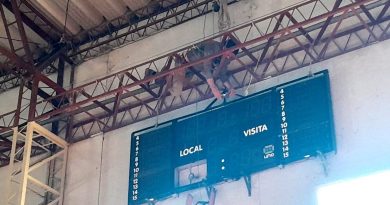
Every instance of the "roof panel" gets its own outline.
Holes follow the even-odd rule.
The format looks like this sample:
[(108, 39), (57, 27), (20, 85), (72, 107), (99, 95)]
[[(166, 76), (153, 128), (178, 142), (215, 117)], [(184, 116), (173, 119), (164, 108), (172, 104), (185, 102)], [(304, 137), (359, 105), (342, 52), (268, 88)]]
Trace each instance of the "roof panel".
[[(62, 8), (55, 3), (54, 1), (50, 0), (30, 0), (31, 4), (33, 5), (52, 20), (54, 22), (59, 25), (63, 27), (65, 22), (65, 8)], [(73, 34), (77, 34), (81, 29), (80, 25), (70, 16), (68, 16), (67, 19), (66, 26), (67, 30)]]
[[(96, 25), (100, 24), (103, 20), (103, 16), (91, 5), (87, 1), (73, 0), (69, 2), (69, 6), (68, 10), (69, 16), (71, 16), (82, 28), (87, 29), (94, 27)], [(67, 1), (69, 0), (59, 0), (55, 1), (57, 5), (66, 11)], [(89, 6), (88, 10), (85, 8)], [(91, 9), (90, 13), (89, 9)], [(84, 10), (80, 9), (83, 8)]]
[(123, 0), (126, 5), (132, 10), (133, 10), (133, 11), (141, 8), (146, 6), (150, 2), (152, 1), (150, 0)]
[(125, 5), (122, 3), (118, 3), (121, 1), (103, 0), (88, 0), (90, 4), (106, 18), (106, 19), (111, 20), (120, 16), (124, 14), (126, 11)]
[(156, 2), (156, 0), (123, 0), (129, 8), (133, 11), (138, 11), (136, 10), (146, 7), (148, 8), (144, 10), (142, 10), (142, 13), (139, 13), (139, 10), (136, 14), (139, 16), (142, 16), (153, 13), (155, 10), (158, 4), (154, 2)]

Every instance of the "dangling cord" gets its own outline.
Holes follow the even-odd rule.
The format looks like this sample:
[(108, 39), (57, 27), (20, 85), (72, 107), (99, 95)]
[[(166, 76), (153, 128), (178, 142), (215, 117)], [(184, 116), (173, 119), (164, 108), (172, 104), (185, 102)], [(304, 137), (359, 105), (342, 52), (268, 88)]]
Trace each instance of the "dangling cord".
[(205, 31), (206, 27), (207, 14), (204, 14), (205, 18), (204, 17), (203, 28), (203, 39), (207, 38), (206, 37)]
[(100, 199), (101, 189), (102, 173), (103, 163), (103, 159), (104, 143), (104, 133), (102, 133), (102, 142), (101, 147), (100, 162), (100, 171), (99, 175), (98, 190), (98, 203), (96, 204), (100, 205)]
[[(314, 59), (311, 59), (309, 64), (308, 67), (309, 70), (308, 73), (309, 76), (313, 76), (312, 70), (312, 66)], [(308, 50), (308, 52), (313, 51), (312, 54), (313, 55), (315, 53), (314, 50), (315, 52), (314, 47), (315, 46), (314, 43), (315, 41), (313, 40), (310, 44), (310, 46)], [(311, 58), (310, 55), (309, 57)]]
[(219, 0), (221, 8), (220, 9), (219, 14), (219, 18), (218, 22), (219, 30), (221, 31), (230, 27), (231, 22), (230, 17), (230, 15), (228, 11), (228, 5), (227, 0)]
[[(245, 95), (246, 97), (249, 93), (249, 88), (251, 85), (253, 80), (253, 76), (251, 75), (250, 74), (250, 79), (248, 84), (245, 90), (244, 96)], [(259, 53), (259, 56), (257, 60), (256, 64), (254, 68), (254, 71), (253, 71), (255, 74), (259, 66), (261, 55), (261, 53)]]
[(65, 15), (64, 25), (63, 32), (61, 39), (62, 42), (65, 42), (66, 30), (67, 21), (68, 15), (69, 6), (70, 0), (67, 0)]

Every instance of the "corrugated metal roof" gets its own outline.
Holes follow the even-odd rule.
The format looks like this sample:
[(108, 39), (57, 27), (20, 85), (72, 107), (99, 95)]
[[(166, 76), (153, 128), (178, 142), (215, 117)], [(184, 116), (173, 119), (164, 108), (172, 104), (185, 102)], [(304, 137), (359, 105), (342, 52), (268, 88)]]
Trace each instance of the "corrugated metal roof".
[[(66, 10), (68, 3), (68, 14), (66, 24), (66, 28), (69, 33), (76, 36), (80, 31), (89, 29), (98, 26), (106, 20), (110, 21), (123, 15), (130, 11), (134, 11), (147, 6), (151, 9), (143, 13), (136, 13), (140, 16), (154, 12), (158, 5), (155, 0), (54, 0), (28, 0), (32, 5), (46, 16), (59, 27), (63, 28), (65, 23)], [(169, 6), (170, 3), (166, 3), (159, 6)], [(176, 0), (172, 0), (172, 4), (178, 1)]]
[[(157, 12), (157, 10), (179, 2), (181, 0), (167, 0), (163, 1), (159, 0), (26, 0), (24, 1), (37, 11), (33, 11), (40, 14), (52, 24), (51, 28), (55, 28), (57, 37), (64, 32), (73, 39), (81, 39), (88, 38), (91, 31), (94, 36), (99, 35), (100, 32), (105, 35), (109, 30), (111, 26), (120, 27), (124, 24), (128, 25), (129, 22), (133, 21), (135, 16), (141, 17), (151, 13)], [(53, 42), (49, 42), (47, 39), (43, 39), (42, 35), (34, 32), (31, 27), (24, 25), (31, 50), (34, 55), (34, 60), (42, 54), (49, 51), (55, 43), (59, 41), (59, 37), (55, 38)], [(18, 47), (22, 46), (16, 25), (10, 25), (10, 32), (14, 39), (14, 44)], [(7, 38), (0, 38), (0, 43), (3, 47), (10, 48)], [(5, 9), (8, 22), (13, 21), (14, 17), (10, 10)], [(5, 37), (6, 35), (2, 22), (0, 22), (0, 35)], [(18, 56), (24, 56), (24, 50), (19, 48), (16, 52)], [(34, 21), (35, 17), (26, 13), (26, 17)], [(48, 25), (38, 22), (37, 25), (43, 28)], [(127, 23), (123, 19), (129, 19)], [(121, 19), (120, 21), (116, 19)]]

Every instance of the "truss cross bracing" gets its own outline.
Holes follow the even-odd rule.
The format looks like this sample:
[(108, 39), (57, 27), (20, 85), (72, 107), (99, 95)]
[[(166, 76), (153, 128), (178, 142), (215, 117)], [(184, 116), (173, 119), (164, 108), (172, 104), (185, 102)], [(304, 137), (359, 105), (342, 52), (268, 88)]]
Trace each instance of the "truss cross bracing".
[[(259, 82), (271, 76), (275, 76), (288, 72), (388, 39), (390, 31), (390, 13), (388, 0), (363, 0), (359, 1), (343, 0), (311, 0), (279, 12), (234, 28), (204, 41), (214, 40), (222, 44), (228, 39), (233, 39), (237, 43), (235, 47), (227, 49), (193, 62), (175, 66), (174, 58), (181, 55), (191, 49), (192, 45), (83, 85), (61, 92), (55, 92), (49, 97), (39, 99), (27, 109), (31, 115), (27, 120), (35, 120), (42, 124), (58, 122), (62, 125), (58, 130), (66, 130), (68, 141), (78, 141), (99, 132), (105, 132), (174, 110), (212, 97), (210, 90), (202, 73), (195, 72), (194, 76), (179, 97), (174, 97), (165, 91), (167, 77), (180, 70), (187, 70), (194, 73), (192, 67), (238, 49), (240, 51), (228, 67), (230, 79), (235, 88), (242, 88), (251, 83)], [(0, 116), (0, 126), (7, 128), (13, 125), (12, 120), (19, 116), (17, 110)], [(145, 69), (152, 69), (157, 73), (152, 76), (145, 76)]]

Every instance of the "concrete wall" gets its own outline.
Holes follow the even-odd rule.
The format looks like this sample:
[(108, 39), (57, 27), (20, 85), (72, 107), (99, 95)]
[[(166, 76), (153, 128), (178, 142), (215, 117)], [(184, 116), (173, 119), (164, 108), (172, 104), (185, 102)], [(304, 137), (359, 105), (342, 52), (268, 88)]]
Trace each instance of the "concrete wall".
[[(245, 184), (242, 180), (217, 186), (218, 193), (216, 203), (218, 205), (226, 204), (267, 205), (294, 205), (298, 204), (311, 205), (316, 204), (316, 189), (323, 184), (329, 183), (337, 180), (356, 176), (379, 170), (390, 169), (390, 151), (388, 147), (390, 140), (388, 136), (389, 128), (387, 118), (390, 114), (390, 93), (388, 89), (390, 82), (387, 78), (390, 74), (390, 61), (388, 57), (390, 53), (390, 40), (346, 54), (315, 65), (274, 78), (268, 80), (254, 86), (251, 91), (264, 89), (276, 84), (297, 78), (308, 74), (310, 69), (316, 71), (326, 68), (330, 73), (331, 86), (338, 151), (336, 155), (329, 156), (327, 161), (329, 173), (325, 176), (319, 159), (313, 159), (303, 162), (289, 165), (282, 169), (276, 168), (253, 175), (253, 197), (247, 197)], [(130, 136), (133, 131), (152, 125), (157, 121), (163, 121), (186, 114), (197, 109), (200, 110), (206, 105), (201, 103), (199, 105), (176, 111), (155, 119), (151, 119), (122, 128), (72, 146), (70, 150), (70, 158), (69, 169), (74, 170), (79, 167), (79, 172), (68, 173), (68, 184), (79, 183), (77, 194), (67, 194), (67, 200), (87, 198), (87, 200), (74, 201), (66, 204), (85, 204), (99, 199), (99, 205), (117, 204), (122, 205), (127, 204), (128, 180), (128, 173), (130, 158)], [(186, 194), (157, 203), (163, 205), (184, 205)], [(95, 173), (99, 168), (100, 163), (96, 161), (96, 157), (100, 155), (102, 150), (103, 157), (101, 169), (100, 192), (96, 182), (97, 178)], [(203, 190), (195, 190), (194, 194), (196, 199), (205, 199), (206, 195)], [(83, 180), (73, 179), (72, 176), (84, 173), (85, 177)], [(75, 192), (69, 184), (66, 193)], [(98, 141), (102, 141), (104, 136), (103, 151)], [(94, 172), (94, 175), (87, 174)]]
[[(0, 168), (0, 205), (6, 204), (7, 195), (10, 196), (7, 192), (14, 194), (19, 193), (20, 174), (16, 176), (10, 186), (8, 182), (9, 172), (9, 166)], [(36, 186), (29, 186), (27, 190), (26, 205), (35, 205), (40, 204), (44, 202), (44, 198), (39, 195), (44, 195), (44, 191)], [(44, 165), (30, 173), (34, 177), (42, 182), (46, 182), (48, 177), (48, 165)], [(34, 157), (31, 159), (31, 163), (35, 163), (37, 160), (41, 159), (42, 155), (38, 157)], [(16, 163), (14, 170), (16, 170), (21, 167), (21, 163)], [(15, 196), (11, 201), (12, 203), (17, 204)]]
[(102, 137), (101, 135), (90, 139), (87, 141), (83, 141), (79, 143), (71, 145), (69, 148), (68, 162), (72, 163), (67, 167), (67, 176), (65, 194), (65, 204), (89, 204), (91, 205), (98, 204), (99, 186), (101, 167)]

